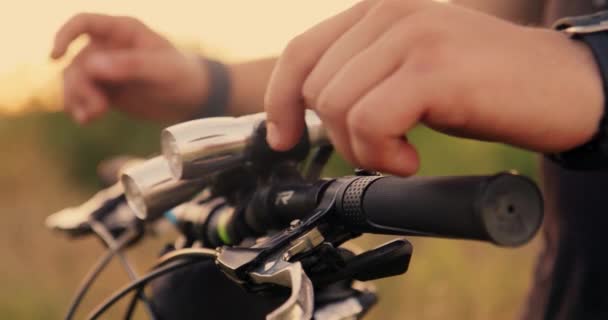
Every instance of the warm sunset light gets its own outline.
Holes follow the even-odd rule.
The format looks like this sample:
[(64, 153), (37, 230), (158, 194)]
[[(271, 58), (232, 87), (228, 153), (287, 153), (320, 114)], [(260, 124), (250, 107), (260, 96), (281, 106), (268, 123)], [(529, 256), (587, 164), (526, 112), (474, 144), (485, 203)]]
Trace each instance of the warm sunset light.
[(3, 44), (0, 56), (0, 113), (21, 112), (25, 104), (32, 105), (32, 99), (43, 102), (41, 107), (55, 109), (60, 108), (58, 76), (61, 64), (49, 61), (48, 55), (54, 34), (61, 24), (75, 14), (81, 12), (95, 12), (133, 16), (142, 20), (156, 30), (166, 34), (179, 44), (197, 45), (213, 55), (220, 56), (224, 59), (237, 60), (278, 54), (289, 39), (321, 20), (352, 5), (356, 0), (317, 0), (297, 1), (275, 0), (254, 1), (248, 0), (225, 0), (221, 1), (201, 0), (161, 1), (127, 0), (54, 0), (50, 1), (22, 0), (4, 7), (0, 27), (0, 38)]
[[(568, 170), (570, 154), (553, 154), (589, 136), (600, 121), (601, 82), (590, 54), (578, 40), (545, 28), (550, 15), (575, 13), (597, 1), (535, 0), (4, 0), (0, 23), (0, 320), (59, 319), (264, 319), (292, 290), (301, 287), (296, 304), (283, 309), (301, 319), (353, 318), (369, 320), (531, 320), (559, 312), (590, 311), (608, 314), (603, 278), (590, 271), (606, 269), (601, 240), (607, 225), (608, 198), (602, 197), (607, 177), (601, 172)], [(51, 59), (56, 33), (73, 17), (81, 13), (111, 15), (107, 17), (85, 15), (64, 30), (92, 32), (96, 37), (75, 39), (66, 50), (62, 36)], [(249, 265), (263, 268), (231, 270), (230, 258), (246, 261), (261, 245), (265, 250)], [(286, 55), (276, 59), (293, 38), (303, 34)], [(156, 32), (150, 32), (124, 17), (134, 17)], [(277, 153), (269, 147), (295, 145), (290, 151)]]

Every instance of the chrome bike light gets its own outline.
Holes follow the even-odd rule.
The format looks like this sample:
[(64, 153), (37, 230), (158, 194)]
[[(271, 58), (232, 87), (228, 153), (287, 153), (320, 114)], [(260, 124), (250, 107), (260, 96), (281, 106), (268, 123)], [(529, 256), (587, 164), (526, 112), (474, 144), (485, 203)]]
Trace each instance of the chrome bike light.
[[(191, 150), (181, 151), (186, 147), (186, 149), (195, 147), (199, 141), (208, 136), (213, 136), (218, 135), (221, 130), (225, 130), (226, 126), (234, 123), (234, 117), (215, 117), (213, 118), (201, 119), (185, 122), (168, 128), (163, 131), (161, 135), (161, 147), (163, 155), (168, 162), (170, 170), (176, 178), (181, 178), (183, 170), (182, 161), (182, 154), (192, 154)], [(186, 145), (184, 142), (190, 142)]]
[(161, 151), (169, 163), (170, 169), (176, 179), (190, 179), (195, 178), (218, 169), (229, 169), (236, 166), (242, 162), (243, 151), (247, 144), (249, 136), (253, 133), (255, 125), (259, 124), (262, 120), (254, 121), (245, 121), (240, 118), (212, 118), (190, 121), (167, 128), (161, 134)]
[[(175, 178), (184, 179), (191, 179), (204, 176), (220, 169), (225, 170), (241, 165), (247, 161), (245, 152), (255, 134), (255, 130), (261, 122), (265, 120), (265, 112), (251, 115), (234, 118), (224, 117), (195, 120), (172, 126), (163, 130), (161, 137), (161, 144), (162, 152), (166, 159)], [(306, 122), (308, 130), (308, 138), (312, 146), (323, 144), (328, 142), (326, 134), (321, 122), (314, 112), (306, 111)]]
[(138, 165), (132, 166), (124, 170), (121, 176), (121, 180), (129, 206), (140, 219), (149, 220), (153, 220), (161, 216), (168, 210), (188, 200), (203, 188), (204, 182), (200, 180), (177, 180), (173, 178), (166, 160), (160, 156), (148, 160)]

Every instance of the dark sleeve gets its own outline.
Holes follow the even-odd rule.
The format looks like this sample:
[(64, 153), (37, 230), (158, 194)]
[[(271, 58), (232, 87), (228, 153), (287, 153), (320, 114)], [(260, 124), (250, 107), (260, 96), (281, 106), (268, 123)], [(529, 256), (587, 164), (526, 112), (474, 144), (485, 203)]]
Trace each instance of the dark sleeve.
[(542, 170), (543, 186), (546, 208), (543, 234), (544, 238), (544, 246), (539, 255), (533, 286), (524, 315), (525, 320), (556, 319), (608, 319), (608, 278), (604, 275), (608, 267), (608, 257), (605, 246), (608, 229), (608, 172), (596, 171), (577, 171), (565, 170), (548, 159), (543, 159)]

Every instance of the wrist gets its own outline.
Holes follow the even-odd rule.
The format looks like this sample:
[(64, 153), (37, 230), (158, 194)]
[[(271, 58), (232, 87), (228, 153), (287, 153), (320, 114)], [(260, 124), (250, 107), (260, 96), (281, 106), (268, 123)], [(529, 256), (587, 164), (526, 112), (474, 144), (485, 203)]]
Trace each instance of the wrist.
[(580, 108), (580, 116), (576, 119), (577, 125), (573, 131), (571, 144), (566, 150), (582, 145), (591, 140), (597, 133), (600, 128), (600, 122), (604, 114), (605, 96), (602, 77), (600, 70), (589, 46), (583, 42), (571, 39), (565, 35), (561, 34), (572, 48), (572, 56), (570, 59), (578, 64), (578, 72), (572, 78), (570, 85), (575, 86), (580, 89), (580, 103), (575, 107)]
[[(606, 100), (605, 96), (608, 91), (608, 50), (608, 12), (603, 11), (591, 15), (575, 17), (568, 17), (561, 19), (554, 24), (555, 29), (562, 31), (572, 41), (582, 44), (587, 57), (585, 61), (592, 60), (596, 76), (599, 80), (594, 81), (595, 85), (599, 84), (602, 95), (600, 110), (596, 111), (599, 115), (596, 119), (595, 131), (589, 140), (569, 150), (554, 154), (549, 157), (567, 169), (588, 170), (608, 169), (608, 119), (606, 113)], [(584, 84), (576, 84), (582, 89)]]
[(552, 87), (558, 88), (558, 91), (546, 94), (556, 94), (558, 99), (546, 99), (556, 102), (560, 105), (548, 106), (556, 112), (546, 116), (550, 117), (561, 118), (561, 124), (562, 134), (549, 133), (548, 140), (559, 138), (553, 141), (547, 151), (554, 152), (560, 152), (572, 149), (589, 141), (595, 136), (599, 129), (600, 122), (604, 113), (604, 93), (602, 76), (591, 49), (583, 42), (572, 39), (563, 33), (551, 30), (537, 30), (542, 33), (543, 40), (540, 45), (545, 45), (553, 51), (556, 57), (555, 62), (556, 73), (547, 77), (547, 81), (556, 82)]

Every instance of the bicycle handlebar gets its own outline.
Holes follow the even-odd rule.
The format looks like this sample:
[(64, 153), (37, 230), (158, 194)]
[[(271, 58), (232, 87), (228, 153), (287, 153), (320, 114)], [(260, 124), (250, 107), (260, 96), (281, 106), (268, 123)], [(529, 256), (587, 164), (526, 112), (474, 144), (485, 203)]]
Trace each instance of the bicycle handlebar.
[(502, 173), (491, 176), (445, 177), (415, 177), (409, 178), (387, 177), (357, 177), (346, 183), (337, 194), (335, 214), (341, 222), (360, 232), (390, 234), (432, 236), (488, 241), (501, 246), (518, 246), (530, 240), (541, 225), (543, 213), (542, 197), (536, 185), (529, 178), (509, 173)]
[(542, 197), (534, 182), (523, 176), (510, 173), (501, 173), (496, 175), (456, 177), (416, 177), (404, 178), (389, 176), (359, 176), (339, 178), (325, 183), (277, 186), (259, 192), (251, 203), (243, 221), (247, 228), (230, 228), (234, 239), (241, 239), (251, 235), (242, 232), (261, 233), (266, 230), (284, 228), (294, 219), (302, 220), (309, 216), (320, 203), (332, 203), (328, 213), (330, 223), (345, 226), (353, 232), (438, 237), (488, 241), (500, 246), (517, 246), (525, 243), (533, 237), (541, 225), (543, 213)]

